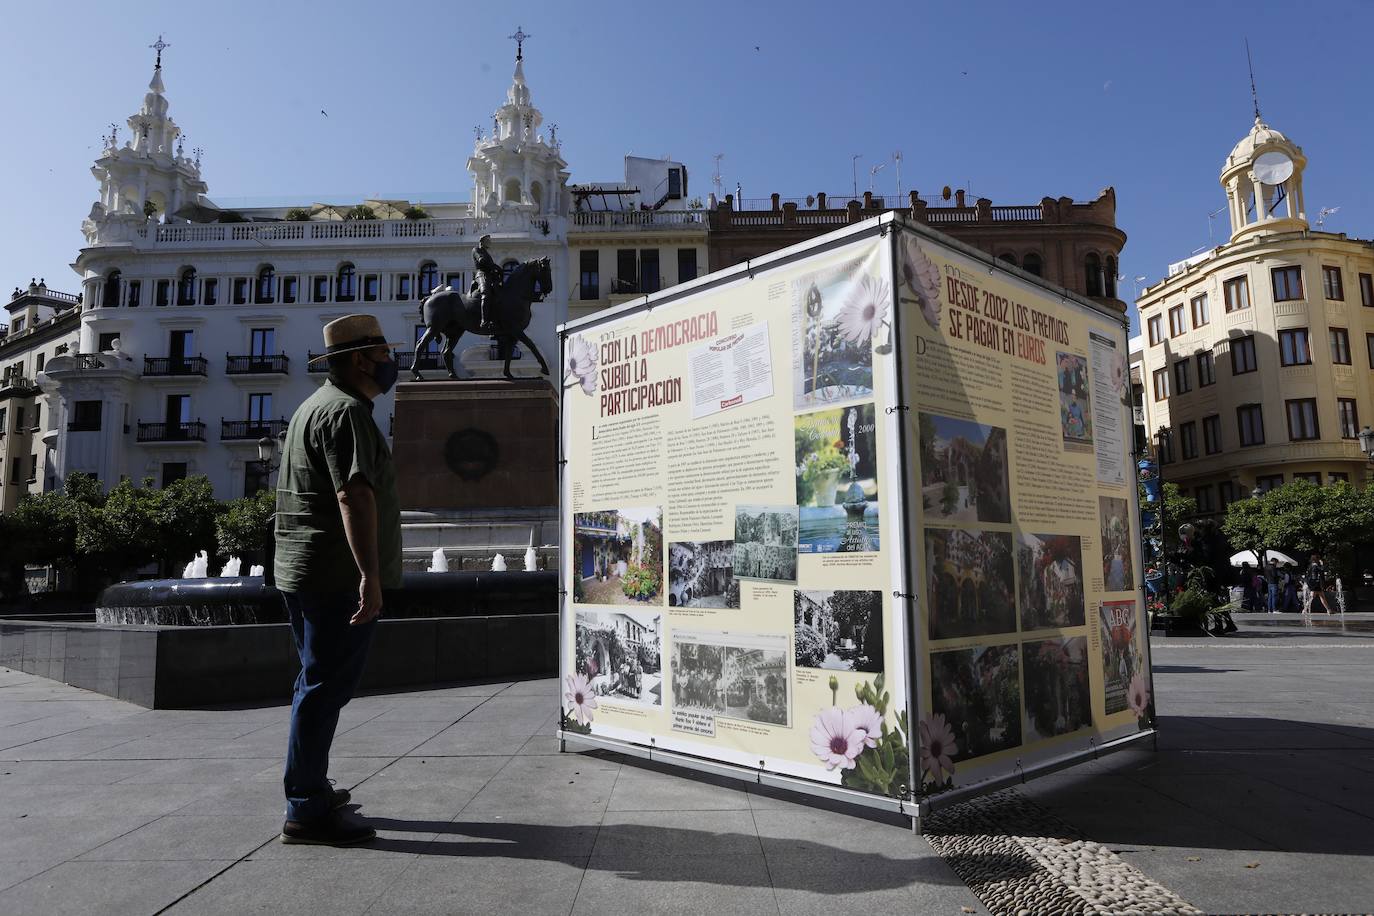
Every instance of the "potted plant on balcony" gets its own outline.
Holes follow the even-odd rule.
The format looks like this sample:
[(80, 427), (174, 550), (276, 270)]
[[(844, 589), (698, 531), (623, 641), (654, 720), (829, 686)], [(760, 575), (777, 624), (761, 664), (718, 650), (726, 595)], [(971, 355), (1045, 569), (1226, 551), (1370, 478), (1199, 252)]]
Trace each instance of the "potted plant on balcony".
[(404, 219), (409, 220), (424, 220), (432, 218), (430, 213), (422, 207), (417, 205), (412, 205), (405, 208), (403, 215)]
[(364, 204), (360, 204), (349, 209), (343, 218), (348, 221), (354, 221), (375, 220), (378, 218), (374, 209)]
[(294, 207), (286, 210), (285, 219), (288, 221), (309, 221), (311, 218), (309, 209), (301, 207)]

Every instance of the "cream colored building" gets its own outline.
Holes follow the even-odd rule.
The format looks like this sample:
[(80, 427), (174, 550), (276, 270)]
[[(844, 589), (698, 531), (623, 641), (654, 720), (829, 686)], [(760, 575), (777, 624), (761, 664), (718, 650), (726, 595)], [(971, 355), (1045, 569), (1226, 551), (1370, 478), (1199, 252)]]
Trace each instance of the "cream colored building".
[(1253, 127), (1228, 156), (1219, 177), (1228, 199), (1231, 239), (1212, 250), (1170, 266), (1168, 278), (1148, 288), (1138, 301), (1142, 331), (1145, 408), (1158, 448), (1165, 480), (1175, 482), (1197, 499), (1202, 513), (1224, 512), (1227, 503), (1302, 477), (1325, 485), (1342, 479), (1361, 486), (1369, 464), (1356, 439), (1361, 428), (1374, 422), (1374, 243), (1310, 228), (1301, 181), (1307, 161), (1301, 148), (1257, 118)]
[(24, 495), (52, 489), (57, 485), (54, 457), (58, 418), (51, 400), (42, 393), (36, 379), (51, 359), (76, 351), (80, 328), (81, 298), (77, 295), (49, 290), (44, 282), (31, 282), (26, 289), (16, 288), (5, 306), (6, 323), (0, 327), (0, 513), (12, 510)]

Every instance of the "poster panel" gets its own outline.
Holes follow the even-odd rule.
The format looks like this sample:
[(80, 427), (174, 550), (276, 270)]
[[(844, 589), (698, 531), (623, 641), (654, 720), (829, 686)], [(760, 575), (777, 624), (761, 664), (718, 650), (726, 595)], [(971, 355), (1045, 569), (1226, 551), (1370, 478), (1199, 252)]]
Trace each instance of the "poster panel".
[(1134, 550), (1139, 538), (1129, 446), (1126, 334), (1121, 321), (908, 228), (897, 232), (898, 303), (907, 427), (910, 549), (918, 598), (914, 692), (917, 698), (918, 775), (925, 798), (1028, 771), (1151, 727), (1153, 709), (1145, 620)]
[(899, 418), (886, 408), (896, 403), (891, 244), (874, 225), (855, 240), (643, 308), (586, 320), (564, 330), (563, 503), (562, 732), (717, 761), (873, 795), (898, 797), (911, 791), (905, 623), (900, 518)]

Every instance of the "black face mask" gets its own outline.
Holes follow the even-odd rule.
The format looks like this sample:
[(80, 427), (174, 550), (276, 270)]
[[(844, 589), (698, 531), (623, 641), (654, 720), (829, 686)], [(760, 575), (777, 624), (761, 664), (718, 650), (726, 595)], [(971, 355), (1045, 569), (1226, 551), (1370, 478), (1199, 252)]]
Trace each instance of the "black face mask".
[(398, 364), (393, 360), (372, 360), (368, 357), (363, 357), (373, 364), (374, 368), (372, 375), (373, 380), (383, 394), (389, 391), (397, 381), (399, 370)]

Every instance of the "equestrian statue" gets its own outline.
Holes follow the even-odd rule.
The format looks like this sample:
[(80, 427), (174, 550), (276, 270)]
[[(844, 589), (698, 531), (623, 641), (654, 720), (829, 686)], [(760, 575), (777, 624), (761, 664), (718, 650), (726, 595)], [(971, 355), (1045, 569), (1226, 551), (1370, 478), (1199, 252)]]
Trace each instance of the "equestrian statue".
[[(503, 374), (508, 379), (515, 379), (509, 368), (516, 342), (524, 344), (537, 359), (544, 376), (551, 374), (544, 358), (526, 332), (531, 320), (531, 304), (543, 300), (553, 288), (550, 261), (547, 257), (517, 264), (506, 277), (488, 252), (489, 236), (483, 235), (473, 250), (476, 278), (468, 295), (444, 285), (436, 289), (422, 301), (419, 314), (426, 329), (416, 347), (417, 358), (435, 338), (443, 336), (442, 355), (450, 379), (458, 379), (454, 366), (454, 348), (464, 331), (495, 337), (499, 356), (504, 359)], [(416, 365), (412, 365), (412, 378), (418, 381), (423, 379)]]

